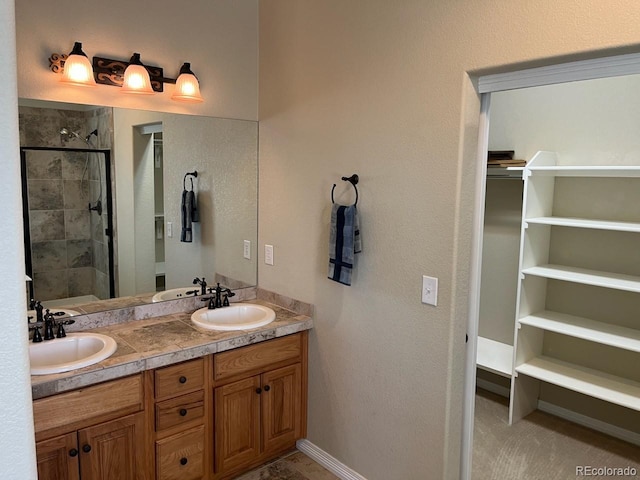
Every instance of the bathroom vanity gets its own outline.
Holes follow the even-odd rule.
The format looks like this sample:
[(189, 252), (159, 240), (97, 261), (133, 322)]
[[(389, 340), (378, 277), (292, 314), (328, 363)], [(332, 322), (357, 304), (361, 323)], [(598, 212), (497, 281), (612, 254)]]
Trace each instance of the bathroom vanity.
[(232, 478), (294, 448), (296, 441), (306, 435), (308, 329), (312, 328), (311, 317), (269, 304), (276, 313), (275, 321), (263, 327), (245, 331), (218, 332), (200, 330), (189, 323), (190, 313), (177, 313), (93, 329), (111, 336), (118, 342), (118, 350), (113, 356), (97, 365), (62, 374), (32, 377), (38, 470), (39, 479), (133, 479), (137, 480), (200, 479), (214, 480)]

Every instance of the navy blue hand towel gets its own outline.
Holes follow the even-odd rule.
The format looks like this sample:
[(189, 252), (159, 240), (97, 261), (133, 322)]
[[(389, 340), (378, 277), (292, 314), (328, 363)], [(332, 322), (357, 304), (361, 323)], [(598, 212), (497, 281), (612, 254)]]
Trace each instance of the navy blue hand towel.
[(198, 222), (198, 217), (196, 205), (195, 193), (192, 191), (183, 190), (182, 194), (181, 209), (181, 236), (180, 241), (189, 243), (193, 241), (192, 226), (192, 222)]
[(355, 205), (347, 206), (333, 204), (330, 229), (329, 252), (329, 273), (328, 278), (337, 282), (350, 286), (351, 282), (355, 254), (361, 252), (361, 239), (357, 209)]

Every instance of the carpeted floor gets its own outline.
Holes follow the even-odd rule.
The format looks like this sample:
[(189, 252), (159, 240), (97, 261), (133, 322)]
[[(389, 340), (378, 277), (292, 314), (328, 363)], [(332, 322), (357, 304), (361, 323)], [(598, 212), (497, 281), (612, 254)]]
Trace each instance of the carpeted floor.
[(605, 467), (636, 468), (635, 476), (616, 476), (620, 478), (640, 478), (640, 447), (619, 440), (537, 410), (513, 426), (508, 426), (508, 408), (507, 399), (479, 389), (476, 396), (474, 442), (472, 480), (564, 480), (580, 478), (611, 478), (617, 475), (579, 475), (576, 468), (581, 466), (598, 468)]

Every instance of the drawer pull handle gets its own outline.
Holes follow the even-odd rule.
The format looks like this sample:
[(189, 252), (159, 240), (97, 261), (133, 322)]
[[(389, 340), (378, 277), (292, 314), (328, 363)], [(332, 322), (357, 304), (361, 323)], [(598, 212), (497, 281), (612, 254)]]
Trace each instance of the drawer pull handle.
[(188, 463), (188, 459), (185, 457), (184, 457), (180, 459), (180, 464), (184, 466), (185, 465)]
[(270, 386), (269, 385), (265, 385), (264, 387), (264, 391), (267, 392), (270, 390)]
[(90, 452), (92, 448), (89, 444), (84, 444), (82, 448), (83, 452), (88, 453)]
[(180, 408), (179, 415), (183, 417), (187, 415), (187, 409), (183, 409), (185, 408), (181, 409)]
[(257, 389), (255, 390), (257, 394), (261, 394), (262, 390), (262, 389), (258, 387), (259, 388), (255, 388)]
[(187, 382), (187, 378), (185, 376), (181, 376), (179, 379), (179, 381), (182, 385), (183, 384)]
[(76, 457), (78, 454), (79, 453), (77, 449), (73, 448), (69, 451), (69, 456), (72, 457)]

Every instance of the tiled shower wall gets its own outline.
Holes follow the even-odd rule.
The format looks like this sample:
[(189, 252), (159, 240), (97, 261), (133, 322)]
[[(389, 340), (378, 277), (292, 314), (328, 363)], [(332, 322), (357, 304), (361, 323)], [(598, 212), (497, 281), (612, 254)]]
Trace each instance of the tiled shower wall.
[[(27, 151), (27, 177), (32, 255), (34, 296), (40, 300), (47, 300), (89, 295), (102, 299), (110, 298), (109, 282), (108, 244), (105, 230), (107, 223), (105, 155), (77, 152)], [(45, 146), (68, 148), (87, 148), (87, 144), (77, 138), (69, 140), (59, 133), (64, 126), (84, 137), (97, 128), (99, 136), (90, 138), (95, 148), (110, 149), (112, 144), (112, 109), (104, 108), (82, 111), (20, 107), (20, 131), (21, 145), (26, 147)], [(101, 196), (103, 211), (101, 216), (88, 210), (89, 201), (93, 205)]]

